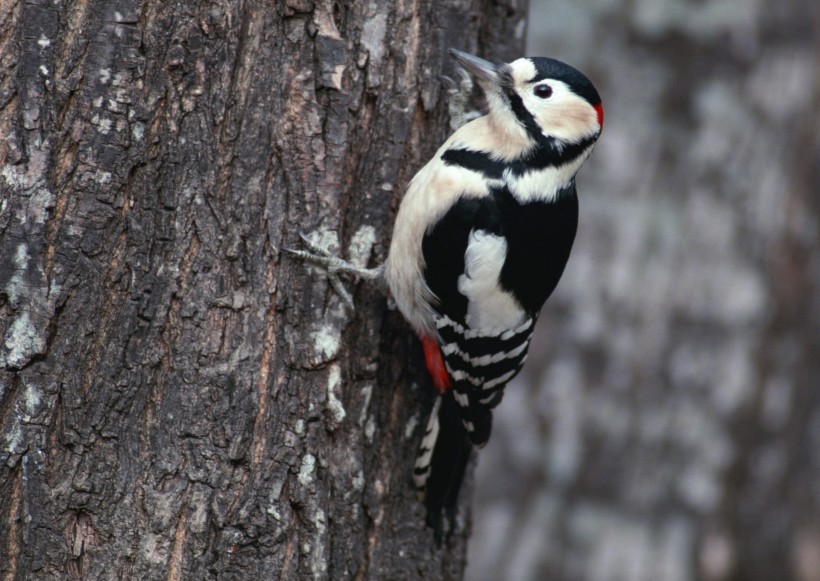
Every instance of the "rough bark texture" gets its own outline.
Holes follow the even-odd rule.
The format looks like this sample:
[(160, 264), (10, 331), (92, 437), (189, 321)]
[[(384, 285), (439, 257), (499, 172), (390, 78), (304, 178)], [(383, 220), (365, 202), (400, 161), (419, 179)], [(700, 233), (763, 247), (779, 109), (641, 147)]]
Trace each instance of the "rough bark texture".
[(283, 253), (301, 230), (363, 265), (383, 260), (396, 206), (407, 180), (446, 136), (447, 122), (439, 75), (450, 68), (445, 49), (451, 45), (501, 59), (522, 53), (525, 2), (447, 0), (433, 3), (376, 1), (213, 2), (12, 0), (0, 3), (0, 367), (0, 576), (4, 579), (354, 579), (458, 578), (463, 570), (470, 511), (462, 510), (457, 531), (443, 548), (436, 548), (409, 480), (423, 413), (432, 401), (415, 338), (375, 289), (359, 288), (355, 317), (346, 311), (323, 278), (313, 278)]
[(469, 580), (726, 581), (820, 580), (820, 184), (820, 4), (813, 0), (761, 1), (640, 0), (630, 3), (553, 0), (534, 3), (529, 25), (530, 52), (563, 58), (588, 72), (601, 90), (607, 118), (600, 144), (579, 175), (580, 232), (565, 276), (539, 322), (539, 332), (522, 379), (509, 387), (496, 416), (494, 437), (479, 458), (474, 534), (469, 551)]

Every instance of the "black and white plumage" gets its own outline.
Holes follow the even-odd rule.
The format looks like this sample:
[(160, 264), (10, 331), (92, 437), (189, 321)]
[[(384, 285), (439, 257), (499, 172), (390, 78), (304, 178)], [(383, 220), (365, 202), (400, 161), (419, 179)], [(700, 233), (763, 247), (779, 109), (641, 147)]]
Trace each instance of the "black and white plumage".
[(487, 97), (489, 113), (459, 128), (412, 180), (398, 213), (384, 275), (398, 307), (422, 339), (428, 366), (439, 392), (413, 472), (418, 489), (425, 491), (429, 522), (438, 523), (442, 509), (454, 507), (463, 474), (472, 448), (483, 446), (490, 436), (493, 408), (500, 403), (505, 385), (521, 370), (540, 309), (555, 288), (567, 263), (578, 223), (578, 206), (574, 175), (591, 152), (603, 126), (603, 111), (598, 93), (588, 79), (572, 67), (550, 58), (524, 58), (500, 66), (458, 51), (451, 51), (458, 61), (477, 78)]
[(381, 268), (365, 269), (350, 264), (304, 241), (315, 252), (291, 251), (295, 255), (325, 267), (334, 286), (349, 303), (350, 299), (336, 278), (339, 271), (385, 281), (400, 311), (421, 338), (428, 369), (438, 393), (415, 464), (414, 481), (424, 493), (429, 523), (440, 531), (442, 509), (454, 510), (465, 468), (473, 449), (484, 445), (490, 436), (493, 408), (501, 402), (505, 385), (521, 370), (540, 309), (557, 285), (569, 257), (579, 219), (575, 175), (594, 147), (603, 126), (603, 110), (597, 90), (583, 74), (566, 64), (547, 58), (523, 58), (500, 66), (459, 51), (450, 50), (461, 65), (477, 79), (487, 97), (488, 113), (458, 128), (411, 181), (397, 215), (387, 261)]

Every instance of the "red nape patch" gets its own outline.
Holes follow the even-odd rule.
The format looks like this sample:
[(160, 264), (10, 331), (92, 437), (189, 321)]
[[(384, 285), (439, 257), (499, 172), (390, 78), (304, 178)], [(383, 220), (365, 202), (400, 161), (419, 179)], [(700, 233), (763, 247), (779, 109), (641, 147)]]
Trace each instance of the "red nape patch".
[(594, 109), (595, 109), (597, 114), (599, 125), (602, 129), (604, 122), (604, 112), (603, 108), (602, 103), (598, 103), (600, 104), (594, 105)]
[(442, 394), (446, 392), (452, 385), (451, 380), (445, 366), (439, 345), (433, 337), (422, 337), (421, 339), (427, 368), (433, 379), (434, 386), (438, 392)]

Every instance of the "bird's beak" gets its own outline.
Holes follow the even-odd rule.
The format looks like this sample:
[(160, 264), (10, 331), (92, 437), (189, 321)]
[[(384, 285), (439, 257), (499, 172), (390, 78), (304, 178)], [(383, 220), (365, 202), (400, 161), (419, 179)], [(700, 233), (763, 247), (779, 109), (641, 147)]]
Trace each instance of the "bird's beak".
[(473, 75), (480, 81), (485, 81), (497, 86), (500, 85), (500, 79), (498, 71), (499, 66), (491, 62), (456, 49), (450, 48), (449, 52), (464, 69)]

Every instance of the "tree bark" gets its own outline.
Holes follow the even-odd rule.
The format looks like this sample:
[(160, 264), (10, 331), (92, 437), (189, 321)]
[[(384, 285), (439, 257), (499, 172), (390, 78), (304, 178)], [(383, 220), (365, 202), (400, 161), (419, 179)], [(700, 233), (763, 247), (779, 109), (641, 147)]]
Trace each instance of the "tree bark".
[(300, 230), (362, 265), (380, 263), (385, 256), (395, 210), (407, 181), (447, 135), (447, 117), (439, 74), (450, 71), (445, 49), (450, 45), (502, 59), (522, 53), (525, 3), (451, 0), (433, 3), (289, 0), (285, 2), (41, 1), (0, 3), (0, 205), (0, 365), (0, 573), (3, 579), (271, 579), (442, 579), (462, 576), (470, 517), (465, 493), (456, 533), (437, 548), (411, 484), (412, 464), (432, 395), (414, 336), (375, 288), (356, 288), (356, 314), (348, 312), (323, 277), (315, 278), (282, 250), (297, 245)]

